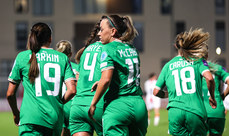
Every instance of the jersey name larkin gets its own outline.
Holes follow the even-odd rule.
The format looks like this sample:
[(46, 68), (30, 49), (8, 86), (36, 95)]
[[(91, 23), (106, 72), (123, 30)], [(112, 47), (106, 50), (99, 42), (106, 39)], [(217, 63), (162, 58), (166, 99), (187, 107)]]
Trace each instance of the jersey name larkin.
[(49, 54), (43, 51), (43, 53), (37, 53), (36, 55), (36, 59), (37, 57), (38, 61), (48, 61), (55, 62), (59, 62), (59, 55), (53, 54)]

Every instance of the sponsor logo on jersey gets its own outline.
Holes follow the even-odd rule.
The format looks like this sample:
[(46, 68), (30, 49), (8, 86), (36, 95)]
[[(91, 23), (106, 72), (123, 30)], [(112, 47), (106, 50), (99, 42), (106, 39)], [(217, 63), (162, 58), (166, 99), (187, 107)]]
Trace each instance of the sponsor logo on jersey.
[(202, 61), (205, 66), (209, 66), (208, 65), (207, 61), (203, 59)]
[(106, 67), (107, 66), (107, 62), (104, 62), (100, 64), (100, 68)]
[(226, 70), (227, 69), (223, 67), (222, 69), (226, 72), (229, 72)]

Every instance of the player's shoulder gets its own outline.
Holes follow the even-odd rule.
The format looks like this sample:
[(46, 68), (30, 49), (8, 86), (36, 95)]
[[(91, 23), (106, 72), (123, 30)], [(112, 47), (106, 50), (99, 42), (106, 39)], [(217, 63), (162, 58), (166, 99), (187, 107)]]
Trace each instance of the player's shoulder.
[(17, 56), (22, 56), (27, 55), (32, 53), (31, 50), (27, 50), (19, 52)]
[(118, 48), (117, 49), (117, 44), (115, 44), (112, 42), (111, 42), (107, 44), (104, 44), (103, 48), (102, 46), (101, 58), (107, 58), (105, 57), (109, 55), (107, 54), (111, 55), (115, 54), (115, 53)]
[(123, 41), (115, 41), (117, 40), (113, 41), (109, 43), (105, 44), (106, 45), (102, 48), (114, 48), (114, 49), (121, 46), (125, 46), (129, 44), (125, 43), (121, 42)]
[(194, 61), (193, 60), (193, 64), (198, 65), (198, 64), (208, 66), (208, 62), (203, 58), (200, 58), (198, 59)]
[(29, 59), (32, 53), (31, 50), (24, 50), (26, 51), (22, 51), (19, 53), (18, 54), (16, 58), (18, 60), (24, 60), (22, 61)]

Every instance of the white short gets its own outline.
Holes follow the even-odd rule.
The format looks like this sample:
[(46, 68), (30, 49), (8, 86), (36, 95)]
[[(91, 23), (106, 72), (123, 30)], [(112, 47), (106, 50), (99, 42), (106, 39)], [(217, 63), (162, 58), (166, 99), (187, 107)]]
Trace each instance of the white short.
[[(224, 100), (223, 102), (226, 110), (229, 110), (229, 95), (227, 95)], [(227, 84), (224, 84), (224, 90), (226, 90), (227, 86)]]
[(161, 104), (161, 99), (160, 98), (153, 95), (146, 95), (146, 102), (147, 110), (150, 110), (156, 108), (160, 108)]
[(229, 95), (227, 96), (226, 96), (223, 102), (226, 110), (229, 110)]

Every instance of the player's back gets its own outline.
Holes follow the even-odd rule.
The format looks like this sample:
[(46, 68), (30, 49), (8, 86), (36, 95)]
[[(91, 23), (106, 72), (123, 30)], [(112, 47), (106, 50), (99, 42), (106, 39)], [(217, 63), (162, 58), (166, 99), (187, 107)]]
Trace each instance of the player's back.
[(112, 77), (112, 82), (111, 80), (110, 86), (105, 96), (106, 101), (107, 99), (111, 100), (117, 98), (118, 96), (135, 95), (142, 95), (142, 91), (140, 87), (140, 62), (139, 55), (135, 47), (129, 44), (116, 41), (114, 41), (105, 45), (104, 44), (103, 50), (101, 56), (101, 69), (102, 71), (110, 67), (113, 67), (114, 69)]
[[(70, 68), (67, 56), (52, 49), (41, 48), (37, 54), (36, 52), (37, 61), (39, 70), (39, 74), (36, 78), (34, 83), (31, 83), (28, 76), (30, 64), (28, 63), (31, 56), (31, 51), (29, 50), (19, 53), (16, 59), (15, 64), (9, 78), (21, 80), (24, 87), (24, 91), (23, 100), (21, 107), (21, 111), (20, 116), (21, 124), (31, 123), (32, 124), (44, 125), (48, 127), (52, 128), (57, 121), (59, 116), (62, 116), (62, 103), (61, 99), (62, 89), (62, 85), (63, 81), (74, 77), (73, 73)], [(21, 76), (24, 79), (20, 79)]]
[[(99, 81), (101, 77), (100, 62), (100, 57), (102, 46), (103, 46), (101, 42), (96, 42), (92, 44), (91, 44), (84, 50), (82, 55), (80, 59), (80, 62), (78, 67), (79, 77), (77, 84), (77, 93), (75, 98), (74, 99), (73, 104), (86, 105), (90, 105), (95, 92), (91, 92), (91, 89), (93, 85), (96, 81)], [(102, 106), (104, 104), (100, 104), (103, 100), (102, 99), (98, 106)]]
[[(166, 84), (168, 90), (169, 96), (169, 101), (168, 108), (173, 107), (174, 107), (186, 110), (192, 112), (201, 116), (204, 118), (206, 117), (206, 111), (204, 107), (202, 95), (202, 88), (201, 90), (202, 82), (202, 73), (206, 71), (204, 70), (208, 70), (208, 68), (206, 62), (202, 59), (195, 61), (189, 62), (180, 56), (176, 56), (178, 57), (175, 57), (167, 63), (164, 67), (162, 71), (162, 74)], [(158, 82), (160, 82), (160, 78), (159, 76)]]

